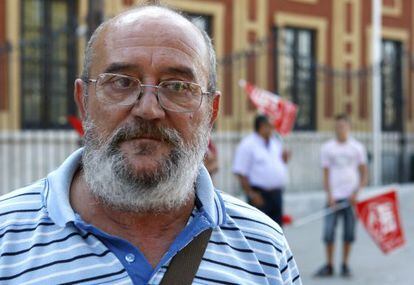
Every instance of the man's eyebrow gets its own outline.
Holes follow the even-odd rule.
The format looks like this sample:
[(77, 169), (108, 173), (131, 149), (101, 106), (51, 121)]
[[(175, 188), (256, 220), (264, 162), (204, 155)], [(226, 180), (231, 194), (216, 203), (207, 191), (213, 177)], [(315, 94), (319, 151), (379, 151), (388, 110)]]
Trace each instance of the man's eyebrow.
[(194, 81), (196, 78), (196, 76), (194, 72), (191, 68), (183, 66), (178, 66), (180, 67), (166, 67), (161, 70), (162, 72), (163, 73), (176, 75), (180, 75), (189, 80)]
[[(164, 74), (179, 75), (187, 79), (188, 80), (192, 81), (196, 80), (196, 76), (193, 70), (193, 69), (190, 68), (186, 66), (169, 66), (171, 67), (166, 67), (161, 69), (160, 71)], [(116, 63), (111, 63), (109, 66), (104, 69), (104, 73), (116, 73), (126, 71), (138, 71), (142, 69), (136, 64), (127, 63), (119, 62), (114, 62)]]
[(121, 71), (130, 70), (139, 70), (139, 67), (136, 65), (128, 63), (120, 63), (116, 62), (118, 63), (113, 63), (109, 65), (109, 66), (105, 68), (104, 73), (116, 73)]

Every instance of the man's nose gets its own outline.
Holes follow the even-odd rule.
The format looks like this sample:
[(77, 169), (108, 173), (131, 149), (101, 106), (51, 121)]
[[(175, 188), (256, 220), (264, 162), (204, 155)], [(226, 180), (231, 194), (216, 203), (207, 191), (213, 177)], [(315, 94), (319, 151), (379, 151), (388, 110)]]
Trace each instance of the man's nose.
[(134, 105), (131, 111), (132, 114), (146, 120), (153, 120), (163, 118), (165, 115), (165, 111), (161, 106), (158, 101), (157, 93), (158, 91), (156, 86), (150, 85), (143, 85), (142, 91)]

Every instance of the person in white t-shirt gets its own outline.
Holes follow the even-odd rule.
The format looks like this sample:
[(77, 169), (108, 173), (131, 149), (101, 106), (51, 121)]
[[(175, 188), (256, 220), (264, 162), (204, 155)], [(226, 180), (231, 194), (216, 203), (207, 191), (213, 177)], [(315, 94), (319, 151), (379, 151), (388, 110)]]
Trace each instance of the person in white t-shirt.
[(352, 208), (361, 189), (366, 186), (368, 174), (366, 149), (362, 144), (350, 136), (350, 123), (348, 118), (344, 113), (335, 117), (335, 130), (336, 138), (324, 143), (321, 149), (321, 162), (323, 170), (323, 179), (324, 189), (327, 195), (327, 207), (332, 208), (333, 212), (326, 216), (324, 226), (324, 240), (326, 248), (326, 253), (327, 263), (316, 272), (315, 276), (320, 277), (332, 276), (334, 274), (333, 261), (335, 234), (335, 230), (338, 218), (343, 218), (343, 251), (341, 273), (342, 277), (350, 277), (351, 273), (349, 268), (348, 261), (352, 243), (355, 238), (355, 228), (356, 218)]
[(290, 152), (283, 149), (282, 141), (273, 132), (273, 128), (266, 116), (259, 115), (255, 117), (254, 126), (255, 132), (244, 138), (237, 148), (233, 166), (233, 171), (237, 176), (250, 204), (256, 207), (269, 216), (281, 226), (283, 225), (283, 202), (282, 197), (283, 191), (288, 181), (288, 172), (286, 164), (290, 157)]

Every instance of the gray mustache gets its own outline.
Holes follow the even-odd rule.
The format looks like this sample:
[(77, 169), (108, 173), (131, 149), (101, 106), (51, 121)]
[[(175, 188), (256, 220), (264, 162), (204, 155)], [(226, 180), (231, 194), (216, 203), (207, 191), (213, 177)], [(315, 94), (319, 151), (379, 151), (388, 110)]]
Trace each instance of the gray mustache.
[(174, 146), (179, 146), (183, 144), (183, 140), (177, 130), (170, 128), (160, 127), (146, 121), (139, 121), (141, 122), (131, 123), (120, 128), (115, 132), (109, 140), (109, 147), (111, 148), (119, 146), (120, 143), (126, 141), (143, 137), (148, 138), (156, 139), (173, 145)]

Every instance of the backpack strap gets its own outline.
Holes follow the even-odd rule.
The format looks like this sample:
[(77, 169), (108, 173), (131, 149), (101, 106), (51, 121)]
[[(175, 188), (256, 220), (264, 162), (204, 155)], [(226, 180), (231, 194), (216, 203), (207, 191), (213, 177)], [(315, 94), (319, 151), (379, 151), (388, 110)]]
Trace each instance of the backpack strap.
[(180, 251), (173, 257), (167, 270), (160, 284), (161, 285), (191, 285), (200, 264), (209, 240), (212, 233), (212, 228), (209, 228), (201, 233), (196, 237), (185, 247)]

